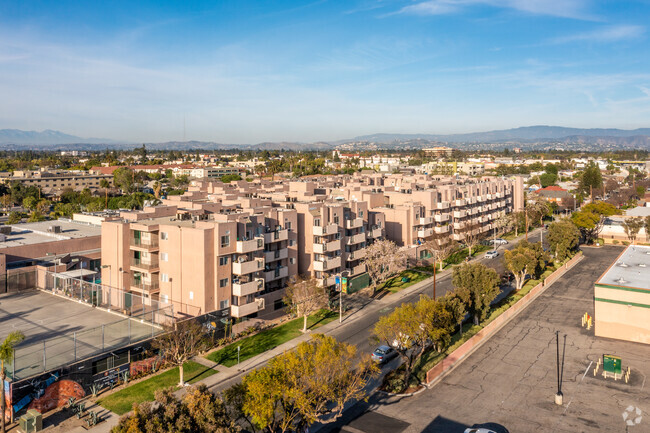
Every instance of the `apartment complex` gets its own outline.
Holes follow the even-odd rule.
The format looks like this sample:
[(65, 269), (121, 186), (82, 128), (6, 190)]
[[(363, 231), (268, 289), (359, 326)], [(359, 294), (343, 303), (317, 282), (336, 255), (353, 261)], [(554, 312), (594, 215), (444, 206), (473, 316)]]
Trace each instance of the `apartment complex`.
[(92, 189), (99, 189), (102, 180), (107, 180), (112, 187), (113, 179), (112, 175), (98, 174), (93, 172), (79, 171), (71, 171), (57, 170), (53, 171), (47, 170), (41, 170), (39, 171), (14, 171), (12, 175), (0, 177), (0, 182), (9, 184), (18, 182), (26, 186), (35, 186), (42, 190), (44, 194), (54, 194), (64, 189), (69, 188), (79, 191), (87, 188)]
[(169, 197), (159, 206), (137, 211), (122, 212), (119, 219), (102, 222), (102, 282), (143, 295), (145, 299), (161, 299), (171, 302), (179, 313), (194, 315), (217, 310), (236, 318), (251, 317), (268, 318), (282, 308), (283, 290), (291, 279), (300, 275), (315, 278), (322, 286), (334, 289), (335, 277), (344, 273), (349, 277), (350, 286), (357, 289), (367, 286), (369, 282), (364, 262), (366, 246), (387, 236), (416, 258), (424, 241), (435, 239), (441, 244), (454, 240), (462, 241), (469, 234), (488, 234), (499, 215), (523, 208), (523, 182), (519, 179), (433, 177), (418, 175), (357, 174), (352, 176), (321, 176), (299, 181), (276, 181), (262, 180), (225, 183), (206, 180), (193, 181), (185, 195)]

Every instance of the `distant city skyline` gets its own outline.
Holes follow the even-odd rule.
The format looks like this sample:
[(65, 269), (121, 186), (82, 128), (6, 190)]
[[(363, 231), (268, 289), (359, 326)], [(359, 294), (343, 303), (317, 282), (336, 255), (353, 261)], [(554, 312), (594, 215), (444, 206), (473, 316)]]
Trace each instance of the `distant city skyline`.
[(465, 133), (543, 124), (588, 128), (647, 128), (650, 109), (650, 61), (647, 28), (650, 6), (646, 1), (613, 2), (580, 0), (467, 0), (310, 2), (296, 7), (296, 2), (213, 1), (184, 3), (167, 1), (94, 3), (6, 0), (0, 4), (0, 129), (59, 130), (73, 135), (137, 142), (195, 140), (228, 143), (335, 140), (376, 133)]

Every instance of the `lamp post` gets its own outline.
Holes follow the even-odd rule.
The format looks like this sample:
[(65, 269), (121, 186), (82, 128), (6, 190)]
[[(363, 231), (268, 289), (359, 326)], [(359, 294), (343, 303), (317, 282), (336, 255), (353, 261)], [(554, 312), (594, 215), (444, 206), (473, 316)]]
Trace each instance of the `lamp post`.
[(109, 283), (108, 288), (109, 286), (108, 301), (108, 311), (110, 312), (111, 303), (112, 299), (111, 293), (112, 283), (111, 285), (112, 273), (112, 268), (110, 264), (106, 264), (108, 265), (102, 265), (101, 268), (108, 268), (109, 270)]

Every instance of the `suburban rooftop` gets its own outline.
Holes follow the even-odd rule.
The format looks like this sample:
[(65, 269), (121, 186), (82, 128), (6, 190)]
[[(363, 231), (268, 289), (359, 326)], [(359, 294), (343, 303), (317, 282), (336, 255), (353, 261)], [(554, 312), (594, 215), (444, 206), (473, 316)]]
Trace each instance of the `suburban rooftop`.
[(630, 245), (623, 252), (616, 261), (599, 279), (595, 284), (613, 285), (617, 286), (650, 290), (650, 246)]
[[(101, 236), (101, 226), (68, 220), (62, 219), (55, 221), (47, 221), (28, 223), (24, 223), (11, 225), (11, 233), (7, 235), (5, 241), (0, 243), (0, 249), (5, 248), (9, 248), (48, 242), (54, 242), (63, 240), (84, 238), (88, 237)], [(50, 230), (52, 226), (59, 226), (61, 231)]]

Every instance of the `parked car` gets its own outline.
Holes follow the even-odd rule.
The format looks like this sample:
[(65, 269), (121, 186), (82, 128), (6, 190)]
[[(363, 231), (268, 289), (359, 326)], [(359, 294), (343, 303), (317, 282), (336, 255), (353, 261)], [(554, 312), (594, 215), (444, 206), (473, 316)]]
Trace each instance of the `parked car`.
[(495, 431), (485, 428), (468, 428), (463, 432), (466, 433), (496, 433)]
[(493, 241), (495, 245), (504, 245), (508, 244), (508, 241), (504, 239), (500, 238), (496, 238), (498, 239), (494, 239)]
[(485, 254), (485, 258), (491, 259), (495, 258), (499, 256), (499, 252), (495, 250), (491, 250), (493, 251), (489, 251)]
[(382, 345), (377, 348), (372, 354), (372, 360), (380, 364), (382, 364), (397, 356), (397, 352), (392, 348), (386, 345)]

